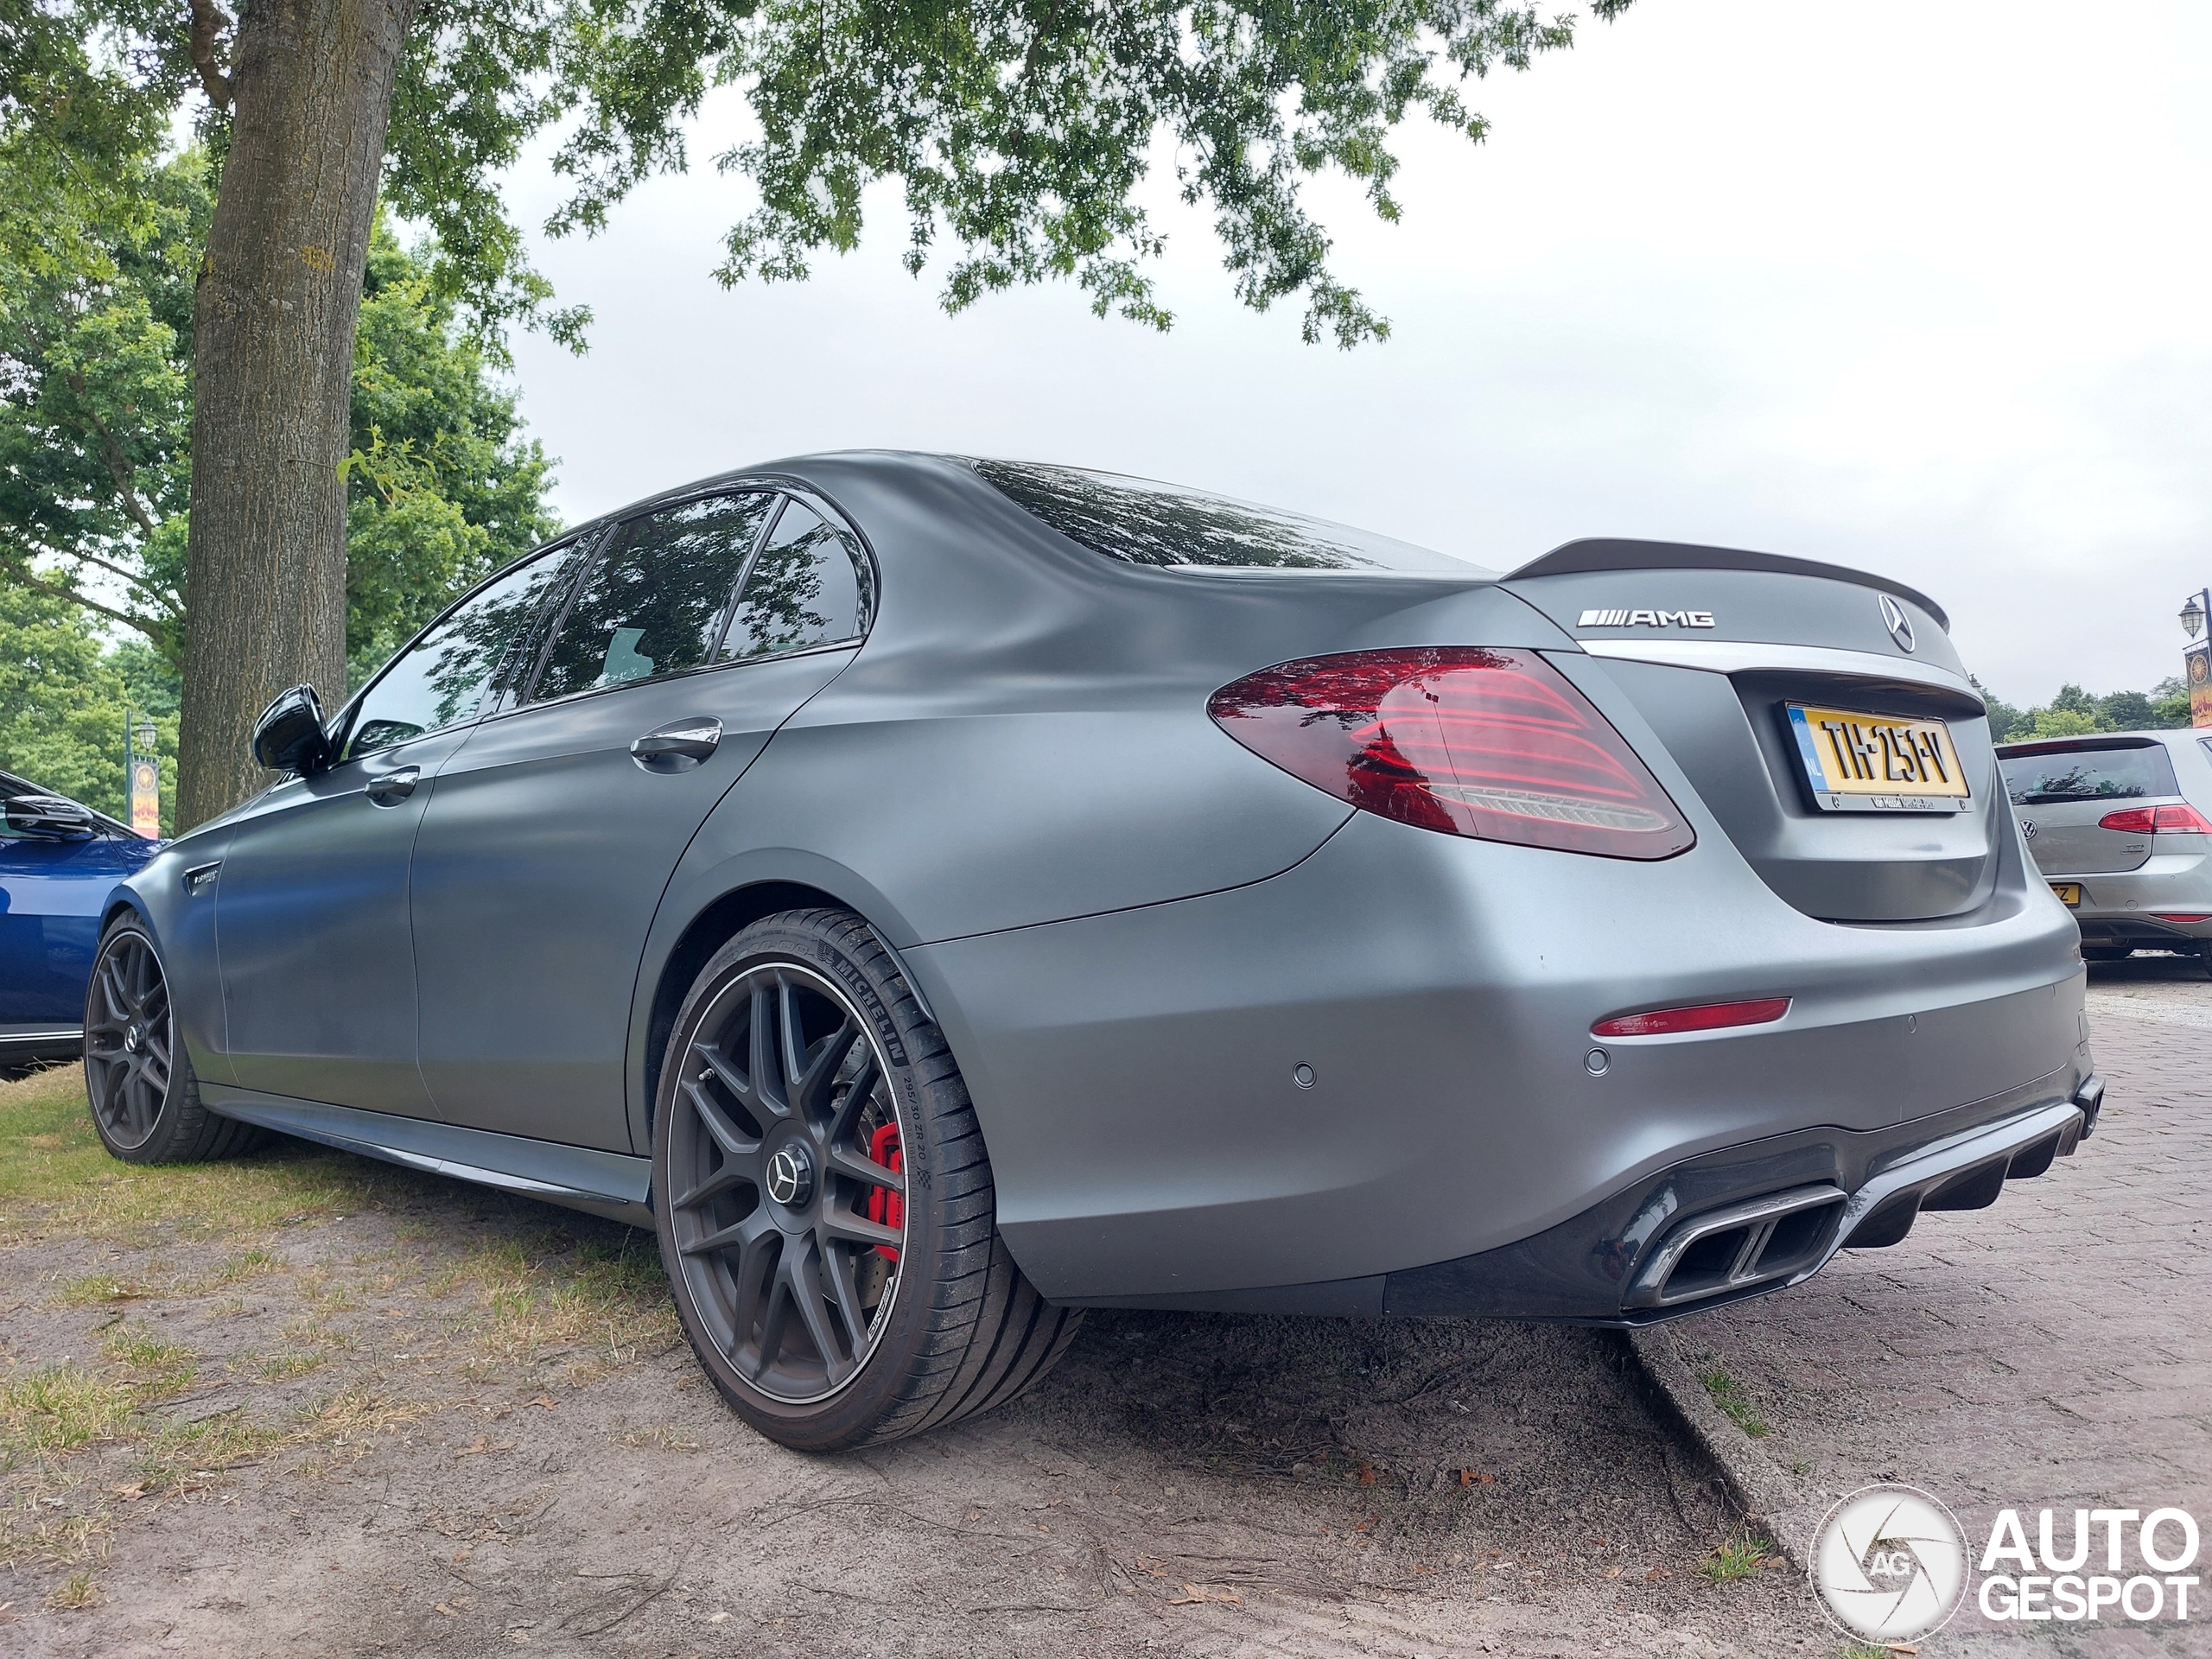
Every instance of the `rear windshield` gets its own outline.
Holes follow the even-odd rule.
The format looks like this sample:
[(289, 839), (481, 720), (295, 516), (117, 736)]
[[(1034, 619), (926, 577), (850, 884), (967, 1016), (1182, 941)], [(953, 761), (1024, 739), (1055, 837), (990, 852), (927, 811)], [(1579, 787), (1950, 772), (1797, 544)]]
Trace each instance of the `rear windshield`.
[(2016, 805), (2177, 795), (2179, 791), (2171, 758), (2162, 745), (2121, 747), (2041, 749), (2034, 753), (2000, 755), (1999, 762), (2011, 798)]
[(1057, 466), (979, 459), (972, 463), (984, 478), (1034, 517), (1091, 551), (1126, 563), (1161, 568), (1252, 569), (1487, 578), (1497, 573), (1459, 558), (1330, 521), (1150, 480)]

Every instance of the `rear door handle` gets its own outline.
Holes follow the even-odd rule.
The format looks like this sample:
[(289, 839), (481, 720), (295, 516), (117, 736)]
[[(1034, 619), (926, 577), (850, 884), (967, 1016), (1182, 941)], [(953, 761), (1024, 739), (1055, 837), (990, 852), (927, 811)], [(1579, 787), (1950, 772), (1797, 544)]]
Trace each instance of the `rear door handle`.
[(420, 777), (420, 768), (410, 766), (371, 779), (365, 785), (364, 792), (373, 804), (381, 806), (396, 804), (411, 795)]
[(704, 762), (715, 753), (723, 732), (718, 719), (693, 719), (671, 723), (636, 738), (630, 746), (631, 755), (645, 770), (665, 772), (687, 770)]

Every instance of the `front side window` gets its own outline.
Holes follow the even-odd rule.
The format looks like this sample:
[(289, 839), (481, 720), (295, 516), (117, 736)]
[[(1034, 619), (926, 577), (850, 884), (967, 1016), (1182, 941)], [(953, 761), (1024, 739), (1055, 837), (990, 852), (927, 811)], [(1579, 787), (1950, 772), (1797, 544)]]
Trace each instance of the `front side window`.
[(747, 579), (723, 647), (723, 657), (746, 659), (857, 639), (866, 632), (873, 609), (873, 575), (866, 556), (851, 532), (796, 499), (788, 501)]
[(369, 690), (356, 712), (340, 759), (351, 760), (474, 715), (504, 656), (562, 578), (572, 544), (543, 552), (494, 581), (436, 624), (413, 646), (393, 662)]
[(776, 499), (772, 493), (750, 493), (694, 500), (622, 524), (583, 578), (553, 639), (532, 696), (538, 702), (701, 667), (711, 659), (728, 612), (729, 598)]
[(2037, 745), (2032, 753), (2000, 753), (2000, 766), (2012, 803), (2024, 805), (2171, 796), (2180, 793), (2172, 763), (2163, 745), (2082, 746)]

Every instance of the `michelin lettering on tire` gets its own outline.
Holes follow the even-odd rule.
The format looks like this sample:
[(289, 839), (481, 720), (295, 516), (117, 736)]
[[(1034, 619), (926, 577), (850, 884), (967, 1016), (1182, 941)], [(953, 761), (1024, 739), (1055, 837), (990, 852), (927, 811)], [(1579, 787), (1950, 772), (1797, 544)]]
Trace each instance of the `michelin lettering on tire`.
[(1831, 1621), (1860, 1641), (1910, 1643), (1942, 1628), (1966, 1599), (1970, 1560), (1964, 1534), (1948, 1509), (1928, 1493), (1897, 1484), (1862, 1487), (1837, 1503), (1824, 1518), (1815, 1538), (1809, 1574), (1815, 1594)]

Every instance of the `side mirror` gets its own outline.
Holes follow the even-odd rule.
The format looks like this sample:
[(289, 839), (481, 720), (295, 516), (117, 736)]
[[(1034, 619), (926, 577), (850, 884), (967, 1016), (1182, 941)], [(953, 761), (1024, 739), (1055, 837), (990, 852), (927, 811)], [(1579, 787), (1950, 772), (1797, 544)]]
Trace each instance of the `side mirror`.
[(0, 802), (0, 813), (9, 831), (25, 839), (60, 842), (92, 839), (99, 834), (98, 821), (88, 810), (64, 798), (36, 794), (20, 796)]
[(302, 683), (280, 694), (258, 716), (251, 738), (251, 753), (257, 764), (271, 770), (309, 775), (327, 766), (330, 758), (319, 699), (313, 687)]

